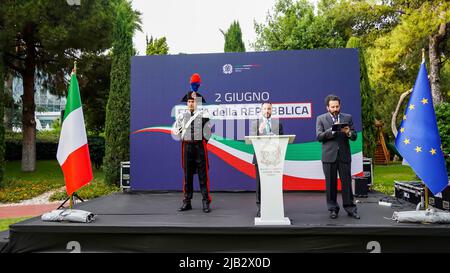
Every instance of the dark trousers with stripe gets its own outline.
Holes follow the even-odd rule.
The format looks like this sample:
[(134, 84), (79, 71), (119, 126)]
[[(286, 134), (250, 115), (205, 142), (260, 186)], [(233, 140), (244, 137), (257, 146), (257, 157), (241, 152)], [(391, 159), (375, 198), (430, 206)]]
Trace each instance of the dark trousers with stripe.
[(351, 186), (351, 163), (345, 163), (341, 161), (337, 160), (331, 163), (327, 163), (323, 162), (323, 169), (325, 177), (326, 183), (326, 196), (327, 206), (329, 211), (334, 211), (339, 212), (339, 205), (337, 202), (337, 190), (338, 182), (337, 175), (338, 171), (341, 179), (343, 207), (348, 212), (356, 212), (357, 208), (353, 201), (353, 194)]
[(256, 178), (256, 203), (258, 208), (260, 208), (261, 198), (261, 187), (260, 176), (258, 166), (258, 164), (255, 164)]
[(194, 174), (197, 173), (201, 192), (203, 200), (207, 200), (209, 204), (211, 201), (209, 190), (208, 157), (207, 152), (206, 141), (202, 140), (204, 141), (182, 142), (182, 155), (184, 174), (183, 188), (184, 198), (184, 203), (190, 203), (193, 196), (193, 186)]

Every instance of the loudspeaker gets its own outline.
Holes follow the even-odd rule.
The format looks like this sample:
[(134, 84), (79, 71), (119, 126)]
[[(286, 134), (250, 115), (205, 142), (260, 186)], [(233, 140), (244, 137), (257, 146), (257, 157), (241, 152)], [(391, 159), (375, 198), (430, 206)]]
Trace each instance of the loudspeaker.
[(368, 158), (364, 157), (363, 160), (363, 172), (365, 177), (368, 177), (369, 180), (368, 183), (371, 187), (373, 184), (373, 165), (372, 158)]
[(126, 189), (130, 189), (130, 161), (120, 162), (120, 187), (122, 190)]
[(369, 182), (369, 178), (367, 177), (352, 176), (352, 187), (353, 193), (355, 197), (368, 197)]
[[(449, 211), (450, 211), (450, 183), (441, 193), (435, 196), (431, 191), (428, 191), (429, 195), (428, 202), (428, 204), (438, 209)], [(449, 178), (449, 183), (450, 181), (450, 176)]]
[(399, 199), (402, 199), (411, 203), (415, 204), (422, 203), (424, 200), (424, 184), (420, 181), (398, 181), (394, 180), (394, 185), (395, 197)]

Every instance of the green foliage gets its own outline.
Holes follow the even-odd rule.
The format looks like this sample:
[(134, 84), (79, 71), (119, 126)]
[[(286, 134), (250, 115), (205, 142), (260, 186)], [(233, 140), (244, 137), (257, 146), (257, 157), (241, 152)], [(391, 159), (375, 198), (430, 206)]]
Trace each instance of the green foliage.
[(334, 27), (335, 31), (341, 35), (346, 40), (353, 36), (354, 37), (359, 37), (363, 46), (365, 47), (370, 46), (373, 40), (391, 30), (399, 21), (399, 16), (398, 12), (394, 7), (387, 5), (379, 4), (379, 1), (344, 0), (321, 0), (318, 4), (318, 14), (326, 18)]
[[(53, 159), (54, 160), (45, 160), (37, 161), (37, 172), (21, 172), (20, 161), (12, 161), (6, 163), (5, 181), (4, 185), (0, 189), (0, 202), (3, 203), (10, 202), (14, 203), (33, 198), (51, 190), (59, 189), (65, 186), (64, 177), (60, 167), (57, 161)], [(113, 187), (107, 186), (103, 183), (104, 176), (102, 171), (93, 168), (94, 180), (79, 191), (85, 191), (89, 193), (86, 198), (90, 198), (90, 196), (97, 196), (119, 190)]]
[(4, 171), (5, 143), (5, 130), (3, 121), (4, 113), (4, 98), (3, 100), (4, 94), (4, 79), (5, 79), (4, 75), (3, 58), (1, 48), (0, 49), (0, 187), (1, 187), (3, 180), (4, 175)]
[(386, 143), (386, 146), (390, 153), (391, 159), (392, 159), (394, 155), (397, 155), (402, 162), (403, 158), (395, 146), (395, 143), (393, 142), (388, 142), (390, 143)]
[(344, 47), (346, 43), (352, 36), (361, 38), (362, 47), (370, 47), (374, 40), (390, 31), (399, 23), (401, 12), (395, 7), (378, 1), (362, 0), (319, 0), (316, 14), (312, 4), (305, 0), (278, 0), (274, 7), (274, 11), (266, 16), (266, 24), (259, 24), (255, 22), (255, 30), (257, 34), (257, 40), (253, 47), (258, 50), (277, 50), (300, 49), (329, 48)]
[(435, 110), (441, 142), (444, 154), (446, 155), (447, 171), (448, 172), (450, 177), (450, 103), (446, 102), (445, 102), (436, 106)]
[[(23, 73), (25, 69), (36, 69), (39, 76), (43, 81), (44, 87), (53, 93), (63, 95), (67, 87), (66, 75), (70, 74), (73, 63), (81, 53), (91, 52), (96, 53), (101, 52), (111, 47), (111, 36), (112, 24), (114, 16), (113, 1), (105, 0), (85, 0), (80, 6), (71, 6), (58, 0), (49, 0), (35, 1), (31, 0), (15, 1), (8, 0), (1, 3), (2, 9), (0, 20), (3, 26), (0, 44), (6, 51), (6, 59), (8, 67), (19, 74)], [(34, 51), (35, 55), (29, 54), (30, 50)]]
[(166, 37), (158, 38), (153, 39), (152, 35), (149, 41), (147, 36), (146, 39), (146, 55), (167, 55), (169, 50), (168, 43), (167, 45)]
[[(365, 54), (366, 56), (365, 44), (389, 30), (396, 24), (397, 20), (392, 7), (372, 4), (366, 1), (328, 0), (323, 0), (319, 2), (317, 15), (315, 14), (312, 4), (306, 1), (279, 0), (276, 4), (273, 13), (268, 15), (265, 24), (255, 24), (255, 29), (258, 36), (257, 41), (253, 46), (258, 50), (280, 50), (323, 48), (348, 47), (357, 48), (361, 51), (359, 55), (361, 74), (360, 83), (362, 106), (362, 115), (364, 146), (364, 156), (373, 157), (376, 140), (376, 134), (374, 124), (375, 115), (374, 92), (369, 80)], [(354, 35), (359, 37), (350, 37)]]
[(105, 138), (101, 136), (89, 136), (88, 138), (88, 142), (91, 161), (97, 170), (98, 169), (102, 166), (103, 163), (103, 159), (105, 155)]
[(83, 105), (83, 110), (87, 131), (91, 134), (97, 135), (104, 131), (106, 111), (106, 107), (110, 85), (111, 61), (111, 56), (105, 54), (85, 53), (81, 58), (77, 65), (78, 66), (77, 73), (80, 90), (80, 93)]
[[(397, 25), (390, 31), (376, 39), (372, 45), (367, 51), (367, 59), (369, 71), (369, 77), (373, 87), (376, 91), (375, 97), (375, 101), (382, 102), (377, 104), (377, 109), (378, 118), (382, 120), (384, 124), (390, 124), (391, 115), (395, 108), (401, 94), (412, 88), (421, 62), (422, 54), (422, 48), (428, 49), (429, 37), (437, 31), (440, 23), (445, 22), (450, 23), (450, 3), (439, 1), (392, 1), (394, 9), (401, 11)], [(448, 70), (443, 69), (440, 71), (441, 79), (441, 85), (444, 91), (448, 92), (450, 84)], [(442, 53), (441, 60), (445, 67), (448, 67), (449, 44), (447, 40), (447, 43), (442, 43)], [(385, 126), (385, 130), (391, 134), (389, 126)]]
[(113, 6), (118, 0), (111, 1), (107, 0), (84, 0), (81, 5), (68, 5), (65, 1), (55, 0), (24, 0), (20, 1), (6, 0), (1, 2), (0, 21), (0, 46), (5, 52), (5, 60), (9, 70), (23, 79), (22, 131), (24, 135), (24, 148), (22, 154), (23, 171), (34, 171), (36, 154), (34, 153), (35, 141), (35, 124), (33, 120), (35, 109), (34, 95), (36, 79), (41, 80), (42, 87), (54, 94), (63, 95), (68, 83), (67, 79), (73, 66), (73, 61), (88, 52), (98, 54), (110, 48), (114, 14)]
[(105, 140), (106, 142), (104, 164), (105, 172), (105, 181), (110, 184), (118, 184), (120, 172), (119, 171), (121, 161), (129, 161), (130, 101), (130, 74), (131, 58), (135, 52), (132, 39), (135, 31), (140, 28), (140, 24), (139, 14), (132, 10), (131, 3), (125, 1), (121, 1), (115, 6), (116, 12), (116, 17), (113, 30), (113, 44), (110, 91), (106, 110), (105, 133)]
[(51, 132), (54, 132), (58, 134), (61, 132), (62, 126), (61, 120), (60, 118), (56, 118), (58, 119), (54, 120), (51, 127), (54, 130)]
[[(447, 101), (450, 102), (450, 62), (448, 61), (444, 63), (444, 64), (441, 71), (441, 79), (442, 83), (445, 83), (440, 87), (442, 87), (442, 91), (446, 102)], [(450, 39), (449, 39), (447, 47), (450, 48)]]
[(360, 84), (361, 106), (362, 119), (363, 137), (363, 155), (370, 158), (374, 158), (374, 154), (376, 145), (376, 136), (375, 119), (373, 97), (373, 91), (370, 85), (367, 72), (367, 68), (364, 55), (364, 50), (362, 47), (360, 39), (355, 37), (351, 37), (347, 43), (347, 48), (359, 48), (360, 78)]
[(225, 39), (224, 52), (245, 52), (245, 45), (242, 39), (242, 32), (238, 21), (234, 21), (226, 32), (221, 31), (223, 34)]
[(417, 180), (416, 176), (412, 169), (408, 166), (401, 165), (400, 163), (392, 163), (386, 166), (382, 165), (374, 165), (374, 184), (373, 189), (377, 191), (382, 192), (391, 196), (394, 192), (394, 180), (401, 181), (406, 181)]
[[(59, 135), (57, 132), (47, 131), (38, 132), (36, 136), (36, 154), (38, 160), (52, 159), (56, 158), (57, 147), (59, 139)], [(6, 144), (6, 152), (5, 156), (7, 161), (14, 160), (20, 160), (22, 153), (22, 141), (23, 137), (21, 133), (15, 133), (8, 131), (6, 134), (5, 142)]]
[(10, 225), (26, 220), (30, 218), (31, 217), (22, 217), (18, 218), (12, 218), (0, 219), (0, 232), (7, 230), (8, 230)]
[[(56, 156), (58, 145), (60, 135), (58, 131), (39, 131), (36, 136), (37, 160), (52, 160), (56, 159)], [(10, 161), (15, 160), (21, 160), (22, 144), (22, 133), (15, 133), (8, 131), (5, 136), (6, 149), (5, 156), (6, 160)], [(101, 167), (105, 153), (105, 141), (103, 136), (88, 136), (88, 142), (91, 161), (98, 170)]]
[[(377, 119), (382, 121), (384, 125), (384, 132), (393, 137), (390, 128), (391, 115), (401, 94), (413, 86), (421, 60), (421, 48), (427, 49), (430, 36), (436, 34), (441, 23), (447, 23), (447, 33), (439, 45), (441, 66), (440, 73), (440, 83), (444, 97), (450, 100), (450, 62), (448, 61), (450, 52), (450, 27), (450, 2), (435, 0), (394, 0), (384, 1), (362, 0), (319, 0), (317, 13), (314, 13), (312, 4), (305, 0), (277, 0), (273, 10), (267, 15), (265, 23), (255, 23), (255, 30), (257, 34), (257, 40), (252, 46), (257, 50), (281, 50), (344, 47), (351, 37), (359, 38), (360, 48), (364, 49), (362, 54), (367, 67), (368, 80), (375, 109), (374, 114)], [(364, 110), (365, 102), (370, 102), (370, 97), (364, 98), (365, 94), (370, 93), (361, 93)], [(367, 116), (363, 109), (363, 120), (372, 119), (370, 112)]]
[(259, 24), (255, 22), (255, 29), (257, 36), (256, 42), (252, 46), (257, 50), (283, 50), (344, 47), (346, 39), (341, 34), (336, 31), (333, 21), (328, 20), (328, 18), (322, 15), (314, 15), (314, 5), (306, 0), (301, 0), (294, 2), (291, 0), (279, 0), (275, 5), (273, 14), (268, 14), (266, 18), (266, 23)]
[(37, 161), (37, 172), (21, 172), (20, 161), (6, 162), (5, 182), (2, 188), (0, 188), (0, 202), (4, 203), (7, 202), (18, 202), (38, 196), (48, 191), (62, 187), (65, 185), (63, 175), (60, 166), (56, 160), (50, 161)]
[[(84, 200), (87, 200), (110, 194), (116, 192), (121, 189), (115, 185), (111, 185), (104, 182), (103, 180), (96, 179), (76, 192), (78, 196)], [(65, 189), (57, 192), (50, 196), (49, 200), (52, 201), (64, 200), (68, 197)]]

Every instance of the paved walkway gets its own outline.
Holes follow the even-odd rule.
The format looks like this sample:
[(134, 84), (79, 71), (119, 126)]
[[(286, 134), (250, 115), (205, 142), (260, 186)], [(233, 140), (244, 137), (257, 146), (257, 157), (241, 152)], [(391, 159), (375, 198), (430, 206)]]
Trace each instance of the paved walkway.
[(33, 216), (38, 216), (50, 211), (58, 208), (58, 206), (63, 202), (61, 201), (62, 202), (58, 202), (47, 204), (27, 205), (5, 206), (0, 207), (0, 219), (11, 218), (15, 218)]
[(50, 202), (49, 199), (54, 193), (59, 191), (64, 190), (65, 187), (60, 187), (62, 188), (52, 190), (44, 193), (40, 195), (28, 200), (24, 200), (18, 203), (0, 203), (0, 219), (9, 218), (14, 218), (34, 216), (38, 216), (50, 211), (58, 208), (63, 201)]

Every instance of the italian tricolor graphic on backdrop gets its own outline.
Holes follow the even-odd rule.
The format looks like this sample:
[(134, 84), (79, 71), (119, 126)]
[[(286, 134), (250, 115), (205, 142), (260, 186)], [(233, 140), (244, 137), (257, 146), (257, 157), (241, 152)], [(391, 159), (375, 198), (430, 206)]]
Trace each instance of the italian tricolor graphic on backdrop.
[[(289, 144), (286, 156), (283, 179), (283, 188), (286, 190), (325, 190), (324, 176), (322, 168), (321, 155), (321, 143), (315, 141), (295, 144)], [(208, 143), (208, 150), (220, 158), (225, 162), (234, 168), (250, 177), (255, 178), (255, 168), (252, 162), (254, 151), (252, 145), (247, 145), (242, 141), (227, 139), (213, 134)], [(355, 142), (351, 141), (350, 143), (352, 154), (352, 175), (356, 175), (360, 176), (363, 174), (362, 163), (363, 158), (362, 151), (362, 136), (360, 132)], [(147, 132), (155, 132), (171, 134), (171, 128), (164, 126), (157, 126), (140, 129), (132, 133), (135, 134)]]
[(68, 195), (70, 196), (80, 188), (90, 182), (93, 178), (92, 170), (84, 120), (79, 89), (76, 74), (72, 73), (71, 78), (64, 115), (62, 123), (62, 128), (57, 153), (57, 159), (62, 168), (66, 184), (66, 190)]

